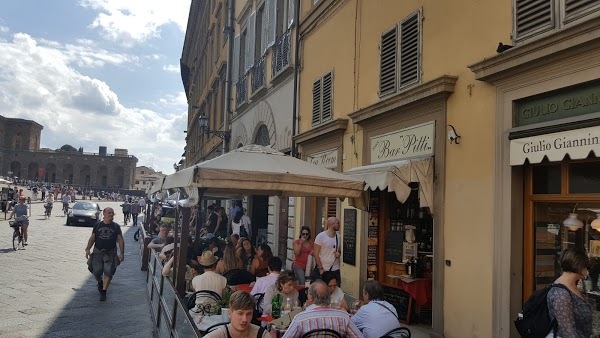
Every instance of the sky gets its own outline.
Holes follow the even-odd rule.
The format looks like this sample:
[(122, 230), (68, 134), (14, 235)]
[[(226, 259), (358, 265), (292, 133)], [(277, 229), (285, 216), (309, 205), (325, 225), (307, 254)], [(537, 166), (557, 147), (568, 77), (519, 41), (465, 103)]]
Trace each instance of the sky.
[(174, 171), (173, 164), (179, 162), (184, 151), (187, 119), (187, 103), (181, 80), (179, 66), (191, 0), (1, 0), (0, 5), (0, 113), (3, 117), (30, 119), (42, 125), (41, 148), (57, 149), (66, 144), (97, 154), (99, 146), (107, 146), (110, 154), (117, 148), (124, 148), (138, 158), (138, 166), (145, 165), (168, 174)]

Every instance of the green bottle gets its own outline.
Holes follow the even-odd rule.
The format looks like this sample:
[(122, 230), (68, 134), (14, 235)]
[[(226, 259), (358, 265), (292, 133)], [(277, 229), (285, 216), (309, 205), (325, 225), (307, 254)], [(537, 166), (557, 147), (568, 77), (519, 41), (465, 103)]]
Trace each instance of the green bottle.
[(272, 307), (271, 316), (276, 319), (280, 318), (281, 314), (282, 296), (279, 294), (276, 295), (275, 294), (272, 300)]

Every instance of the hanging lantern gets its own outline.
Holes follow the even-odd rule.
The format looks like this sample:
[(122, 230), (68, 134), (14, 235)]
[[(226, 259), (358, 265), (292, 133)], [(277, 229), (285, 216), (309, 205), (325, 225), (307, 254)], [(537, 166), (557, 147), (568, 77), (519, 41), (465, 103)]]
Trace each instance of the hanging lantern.
[(593, 229), (598, 230), (600, 231), (600, 212), (599, 214), (598, 212), (597, 217), (593, 222), (592, 220), (591, 226)]
[(583, 227), (583, 222), (577, 218), (578, 215), (574, 213), (570, 213), (568, 218), (566, 218), (563, 222), (563, 226), (567, 227), (568, 229), (572, 231), (576, 231), (581, 228)]

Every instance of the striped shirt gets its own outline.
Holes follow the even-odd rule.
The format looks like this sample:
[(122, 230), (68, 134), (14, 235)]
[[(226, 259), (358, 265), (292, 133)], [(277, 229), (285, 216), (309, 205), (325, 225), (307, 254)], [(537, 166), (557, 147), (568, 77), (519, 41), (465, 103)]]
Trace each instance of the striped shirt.
[(314, 309), (305, 311), (300, 313), (294, 317), (289, 327), (282, 338), (289, 338), (299, 337), (312, 330), (325, 328), (327, 329), (331, 329), (339, 333), (344, 337), (352, 338), (353, 337), (364, 337), (360, 330), (357, 327), (351, 320), (347, 312), (340, 310), (327, 307), (315, 307)]

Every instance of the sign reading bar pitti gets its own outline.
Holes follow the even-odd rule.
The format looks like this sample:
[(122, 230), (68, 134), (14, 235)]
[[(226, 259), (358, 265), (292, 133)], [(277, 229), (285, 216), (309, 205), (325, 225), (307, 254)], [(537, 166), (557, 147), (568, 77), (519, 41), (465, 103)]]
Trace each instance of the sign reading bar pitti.
[(338, 167), (338, 148), (334, 148), (325, 151), (309, 155), (308, 155), (306, 160), (311, 163), (318, 166), (330, 169), (334, 169)]
[(435, 121), (431, 121), (426, 123), (401, 130), (373, 137), (370, 138), (371, 159), (371, 163), (385, 162), (395, 160), (399, 160), (430, 155), (434, 155)]
[(571, 159), (585, 159), (589, 154), (593, 150), (596, 156), (600, 155), (600, 126), (594, 127), (584, 128), (562, 132), (512, 140), (510, 146), (510, 165), (521, 165), (527, 160), (531, 163), (540, 163), (546, 155), (549, 161), (561, 161), (567, 153)]

